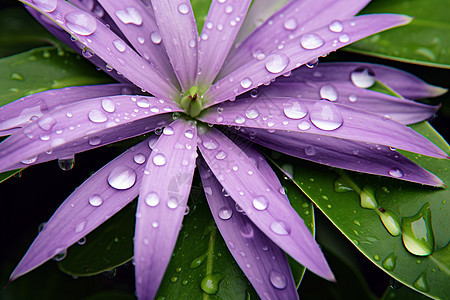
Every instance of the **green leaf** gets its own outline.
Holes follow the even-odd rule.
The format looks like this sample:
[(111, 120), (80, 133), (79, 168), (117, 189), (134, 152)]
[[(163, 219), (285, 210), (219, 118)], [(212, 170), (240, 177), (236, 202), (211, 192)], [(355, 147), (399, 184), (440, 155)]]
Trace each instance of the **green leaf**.
[(191, 0), (191, 5), (193, 9), (197, 26), (197, 29), (200, 36), (205, 21), (211, 4), (211, 0)]
[(377, 0), (371, 2), (360, 14), (379, 13), (396, 13), (409, 15), (414, 17), (413, 21), (408, 25), (379, 33), (355, 43), (345, 48), (345, 50), (411, 63), (420, 64), (443, 68), (450, 68), (450, 20), (448, 17), (448, 0)]
[(1, 173), (0, 174), (0, 183), (17, 174), (21, 175), (20, 174), (20, 172), (24, 169), (18, 169), (14, 170), (8, 171)]
[(97, 72), (92, 64), (83, 59), (77, 54), (52, 47), (45, 47), (36, 49), (12, 56), (0, 59), (0, 89), (2, 92), (0, 95), (0, 106), (4, 105), (17, 99), (34, 93), (71, 86), (100, 84), (111, 82), (110, 78), (101, 72)]
[[(446, 189), (439, 189), (396, 180), (390, 178), (373, 176), (335, 169), (331, 172), (329, 168), (290, 158), (284, 157), (276, 162), (282, 164), (289, 162), (295, 164), (294, 181), (300, 188), (347, 238), (369, 259), (388, 274), (409, 287), (431, 297), (447, 298), (447, 287), (449, 275), (448, 251), (449, 235), (450, 230), (447, 224), (449, 208), (445, 201), (450, 198), (450, 191)], [(395, 233), (395, 222), (385, 216), (397, 216), (401, 225), (401, 220), (408, 221), (408, 217), (416, 216), (429, 202), (432, 219), (432, 228), (420, 227), (427, 230), (428, 238), (434, 236), (434, 253), (428, 256), (422, 256), (414, 255), (405, 248), (402, 238), (402, 234), (395, 236), (391, 235), (384, 224)], [(410, 159), (434, 173), (446, 182), (450, 182), (450, 161), (427, 157), (411, 153), (404, 153)], [(411, 127), (428, 138), (449, 154), (450, 148), (428, 123), (424, 122)], [(366, 195), (363, 205), (367, 207), (373, 205), (382, 209), (362, 208), (360, 201), (360, 194)], [(425, 219), (420, 219), (413, 227), (427, 223)], [(382, 215), (384, 223), (380, 220)]]

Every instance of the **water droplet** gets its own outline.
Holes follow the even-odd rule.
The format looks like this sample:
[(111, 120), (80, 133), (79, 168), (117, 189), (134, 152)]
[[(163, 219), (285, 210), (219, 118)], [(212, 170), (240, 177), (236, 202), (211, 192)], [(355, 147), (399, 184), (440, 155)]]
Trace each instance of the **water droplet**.
[(221, 160), (225, 159), (227, 157), (227, 153), (221, 150), (221, 151), (218, 152), (215, 157), (217, 158), (215, 159)]
[(198, 257), (194, 258), (194, 259), (190, 264), (190, 268), (193, 269), (194, 269), (198, 267), (202, 264), (205, 259), (207, 255), (207, 253), (205, 253), (203, 254)]
[(319, 92), (322, 99), (326, 99), (332, 101), (336, 101), (338, 98), (338, 93), (335, 87), (331, 85), (325, 85), (321, 87)]
[(83, 36), (87, 36), (93, 34), (97, 27), (97, 22), (94, 16), (86, 12), (82, 11), (72, 11), (68, 13), (64, 16), (66, 21), (66, 25), (69, 29), (75, 33)]
[(36, 156), (31, 157), (27, 159), (20, 161), (24, 164), (28, 165), (33, 163), (36, 162), (37, 158), (37, 154)]
[(152, 42), (155, 44), (160, 44), (162, 40), (162, 38), (160, 34), (161, 33), (154, 31), (156, 32), (151, 33), (150, 37)]
[(67, 253), (67, 249), (63, 249), (59, 248), (55, 250), (51, 255), (54, 255), (52, 259), (56, 261), (61, 261), (66, 257)]
[(101, 105), (104, 110), (109, 113), (113, 113), (115, 111), (115, 107), (116, 108), (114, 103), (113, 100), (109, 99), (110, 98), (106, 98), (102, 100)]
[(93, 136), (88, 139), (88, 141), (89, 145), (93, 146), (97, 146), (97, 145), (101, 144), (101, 138), (97, 136)]
[(186, 3), (182, 3), (178, 5), (178, 11), (182, 14), (188, 14), (189, 12), (189, 8), (187, 4)]
[[(241, 235), (245, 238), (253, 238), (254, 236), (254, 229), (251, 223), (249, 222), (244, 222), (240, 227), (240, 231)], [(245, 252), (241, 251), (241, 253), (240, 253), (242, 257), (246, 257), (246, 256)]]
[(170, 196), (167, 202), (167, 206), (172, 209), (174, 209), (178, 207), (179, 203), (179, 199), (175, 197), (172, 196), (171, 198)]
[(347, 182), (341, 177), (339, 177), (334, 183), (334, 190), (337, 192), (343, 192), (352, 191), (353, 189), (352, 187), (348, 186)]
[(265, 196), (261, 195), (256, 197), (253, 199), (253, 204), (254, 208), (261, 211), (266, 209), (268, 207), (269, 203), (268, 199)]
[(11, 73), (9, 78), (13, 80), (22, 81), (24, 80), (24, 77), (20, 74), (16, 72), (12, 72), (14, 73)]
[(426, 272), (423, 272), (416, 280), (413, 284), (414, 287), (418, 290), (423, 292), (427, 292), (429, 289), (428, 284), (426, 278)]
[(375, 74), (371, 69), (367, 68), (356, 68), (351, 74), (351, 80), (354, 85), (361, 88), (367, 88), (372, 87), (376, 80), (375, 75)]
[(252, 120), (253, 119), (257, 118), (259, 115), (259, 113), (257, 109), (253, 108), (250, 108), (246, 110), (245, 114), (247, 118)]
[(341, 114), (335, 104), (331, 102), (322, 100), (316, 102), (313, 107), (310, 113), (310, 119), (313, 124), (318, 128), (322, 130), (330, 131), (339, 128), (343, 123), (343, 119)]
[(283, 109), (285, 116), (291, 119), (301, 119), (303, 118), (307, 115), (308, 111), (306, 106), (301, 100), (297, 100), (291, 99), (283, 103)]
[(146, 156), (144, 154), (140, 153), (136, 154), (135, 154), (133, 158), (134, 162), (141, 165), (145, 163), (146, 159)]
[(312, 156), (316, 154), (316, 151), (314, 147), (310, 146), (309, 146), (305, 148), (304, 151), (307, 156)]
[(67, 157), (58, 159), (58, 164), (61, 170), (65, 171), (72, 170), (74, 166), (75, 162), (74, 156), (73, 155)]
[(200, 286), (202, 290), (206, 293), (211, 295), (217, 293), (219, 288), (219, 284), (222, 279), (223, 279), (223, 275), (219, 273), (211, 273), (213, 274), (206, 275), (202, 280)]
[(194, 135), (194, 134), (192, 130), (187, 130), (184, 134), (186, 138), (192, 139)]
[(400, 220), (398, 216), (392, 212), (385, 209), (382, 213), (380, 210), (376, 210), (383, 224), (388, 231), (392, 236), (398, 236), (401, 232), (400, 224)]
[(237, 115), (235, 118), (235, 123), (240, 124), (246, 123), (244, 122), (246, 121), (245, 117), (244, 117), (241, 115)]
[(289, 18), (291, 19), (286, 20), (283, 25), (286, 30), (290, 30), (291, 31), (296, 29), (297, 27), (297, 23), (295, 19), (293, 18)]
[(113, 41), (113, 44), (118, 51), (120, 52), (124, 52), (126, 48), (126, 46), (125, 42), (119, 39), (117, 39)]
[(212, 138), (208, 137), (210, 138), (205, 138), (202, 143), (202, 144), (205, 148), (209, 150), (213, 150), (217, 148), (218, 146), (218, 144), (216, 140)]
[(137, 8), (133, 7), (126, 7), (125, 9), (116, 11), (115, 14), (119, 19), (119, 20), (125, 24), (129, 24), (140, 25), (143, 23), (143, 19), (140, 13)]
[(157, 206), (160, 202), (160, 198), (158, 194), (155, 192), (149, 192), (145, 197), (145, 202), (148, 206), (153, 207)]
[(97, 194), (92, 194), (94, 195), (89, 196), (89, 202), (92, 206), (97, 207), (103, 204), (103, 199), (101, 195)]
[(161, 153), (156, 154), (153, 158), (153, 163), (157, 166), (164, 166), (166, 164), (167, 160), (165, 155)]
[(285, 289), (287, 286), (287, 280), (285, 276), (281, 273), (277, 271), (273, 270), (271, 270), (269, 274), (269, 278), (271, 283), (275, 288), (280, 289)]
[(242, 87), (242, 88), (246, 89), (250, 87), (252, 84), (252, 82), (250, 78), (248, 77), (246, 77), (242, 79), (240, 83)]
[(413, 254), (420, 256), (425, 256), (429, 255), (433, 252), (434, 248), (434, 235), (432, 230), (431, 221), (431, 214), (430, 203), (428, 202), (423, 205), (423, 206), (419, 212), (415, 216), (402, 218), (402, 233), (403, 242), (407, 250)]
[(337, 20), (334, 21), (329, 24), (329, 29), (330, 31), (338, 33), (343, 31), (343, 26), (342, 22), (341, 22)]
[(219, 210), (218, 214), (219, 218), (223, 220), (227, 220), (231, 218), (232, 216), (233, 210), (228, 207), (223, 207)]
[(75, 226), (75, 232), (78, 233), (84, 230), (86, 223), (86, 221), (83, 221), (81, 222)]
[(357, 96), (353, 94), (352, 94), (348, 96), (348, 100), (353, 103), (357, 101)]
[(42, 117), (37, 121), (40, 128), (46, 131), (47, 131), (51, 130), (56, 123), (56, 121), (54, 118), (50, 117)]
[(311, 127), (309, 122), (305, 121), (303, 121), (299, 123), (297, 127), (301, 130), (304, 131), (308, 130)]
[(46, 12), (53, 12), (57, 7), (57, 0), (32, 0), (32, 1), (38, 9), (40, 9)]
[(266, 59), (265, 67), (267, 71), (271, 73), (276, 74), (280, 73), (284, 71), (288, 65), (290, 61), (288, 57), (284, 54), (273, 54), (269, 56)]
[(282, 221), (273, 221), (270, 226), (270, 229), (275, 233), (279, 235), (289, 235), (291, 231), (291, 230), (290, 226), (286, 223)]
[(136, 103), (137, 106), (142, 108), (146, 108), (150, 107), (150, 103), (148, 99), (146, 98), (139, 98)]
[(135, 184), (136, 180), (136, 174), (134, 170), (127, 166), (116, 166), (111, 172), (107, 179), (108, 182), (110, 186), (116, 189), (121, 190), (125, 190), (130, 188)]
[(84, 245), (86, 242), (86, 237), (82, 237), (78, 242), (77, 240), (77, 244), (80, 245)]
[(397, 168), (394, 168), (389, 170), (389, 175), (390, 175), (396, 178), (400, 178), (404, 176), (404, 174), (401, 170)]
[(99, 110), (95, 109), (92, 109), (88, 114), (88, 116), (89, 120), (95, 123), (103, 123), (107, 121), (107, 117), (105, 113)]
[(382, 266), (388, 271), (393, 271), (395, 269), (397, 256), (396, 257), (395, 253), (391, 253), (390, 255), (386, 257), (386, 259), (382, 262)]
[(318, 35), (314, 33), (306, 33), (308, 34), (304, 34), (300, 39), (300, 41), (301, 47), (307, 50), (311, 50), (316, 49), (320, 47), (325, 43), (323, 39)]
[(374, 195), (374, 191), (372, 187), (370, 186), (364, 186), (364, 187), (360, 194), (360, 204), (363, 208), (372, 209), (376, 209), (378, 208), (378, 204), (376, 200)]
[(317, 58), (315, 58), (309, 61), (305, 64), (307, 67), (312, 69), (313, 68), (317, 67), (319, 63), (319, 59)]
[(163, 130), (163, 134), (167, 136), (170, 136), (174, 134), (175, 133), (174, 129), (170, 126), (166, 126)]

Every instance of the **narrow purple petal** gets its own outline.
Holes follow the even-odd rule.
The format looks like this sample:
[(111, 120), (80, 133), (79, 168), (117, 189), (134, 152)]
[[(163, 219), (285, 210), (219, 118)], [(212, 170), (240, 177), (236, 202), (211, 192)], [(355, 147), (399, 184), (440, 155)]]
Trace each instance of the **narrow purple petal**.
[(152, 66), (145, 59), (141, 57), (119, 37), (113, 33), (110, 29), (94, 17), (89, 13), (79, 9), (67, 2), (62, 0), (57, 0), (57, 6), (53, 11), (49, 12), (35, 4), (30, 0), (20, 0), (25, 4), (39, 11), (55, 22), (66, 31), (92, 51), (118, 72), (122, 74), (136, 85), (145, 90), (158, 97), (171, 98), (178, 94), (177, 89)]
[(136, 217), (136, 224), (134, 248), (135, 271), (137, 296), (141, 299), (153, 299), (156, 293), (172, 254), (186, 208), (197, 156), (196, 147), (197, 134), (195, 124), (184, 120), (178, 120), (165, 128), (163, 134), (154, 145), (152, 154), (147, 162), (141, 187)]
[(239, 126), (265, 129), (273, 131), (278, 130), (310, 133), (316, 135), (318, 139), (322, 136), (330, 136), (344, 139), (388, 146), (433, 157), (447, 158), (447, 154), (424, 137), (408, 127), (384, 117), (325, 100), (318, 101), (295, 98), (267, 98), (259, 97), (256, 101), (252, 98), (240, 99), (233, 102), (228, 101), (204, 111), (199, 117), (199, 119), (210, 124)]
[(129, 0), (125, 2), (119, 1), (111, 1), (99, 0), (102, 6), (108, 13), (120, 29), (137, 52), (156, 68), (165, 78), (169, 78), (173, 85), (178, 86), (175, 74), (168, 58), (164, 44), (162, 40), (151, 8), (147, 8), (140, 0)]
[(218, 73), (230, 49), (241, 26), (251, 0), (241, 0), (230, 3), (218, 1), (213, 1), (210, 8), (200, 37), (199, 46), (199, 69), (198, 82), (201, 87), (207, 87), (211, 84)]
[(339, 62), (337, 63), (321, 63), (313, 69), (303, 66), (293, 71), (291, 76), (285, 78), (281, 77), (277, 80), (289, 82), (296, 81), (330, 82), (328, 83), (339, 82), (351, 82), (356, 86), (361, 87), (361, 83), (358, 83), (359, 79), (365, 80), (369, 86), (376, 80), (386, 85), (399, 94), (408, 99), (420, 99), (430, 97), (437, 97), (448, 91), (446, 89), (428, 84), (419, 78), (407, 72), (394, 68), (375, 64), (355, 62)]
[(305, 0), (301, 1), (291, 1), (275, 13), (253, 32), (241, 43), (237, 49), (230, 54), (218, 78), (222, 78), (229, 74), (256, 57), (263, 55), (268, 55), (278, 48), (279, 49), (288, 41), (302, 34), (313, 31), (324, 26), (328, 26), (337, 32), (343, 32), (343, 25), (341, 21), (352, 17), (368, 3), (368, 0), (342, 0), (344, 1), (326, 0), (319, 1), (313, 0)]
[(235, 203), (230, 197), (226, 197), (222, 191), (222, 187), (215, 177), (210, 175), (210, 171), (204, 162), (199, 167), (199, 171), (201, 176), (207, 200), (217, 225), (232, 255), (261, 298), (262, 299), (298, 299), (298, 295), (285, 253), (251, 222), (249, 218), (242, 213), (237, 211)]
[(272, 189), (262, 172), (258, 170), (246, 154), (215, 128), (207, 129), (203, 128), (206, 132), (199, 132), (199, 146), (200, 152), (217, 179), (231, 197), (243, 210), (254, 224), (269, 238), (292, 257), (316, 274), (330, 280), (334, 280), (334, 276), (329, 268), (321, 251), (303, 221), (290, 205), (287, 197), (278, 190)]
[(249, 128), (241, 128), (238, 133), (263, 146), (283, 153), (325, 165), (365, 173), (391, 177), (398, 179), (434, 186), (442, 186), (443, 182), (436, 176), (424, 169), (389, 147), (364, 143), (325, 136), (318, 137), (312, 134), (281, 131), (271, 133), (265, 130)]
[(385, 14), (376, 14), (372, 15), (365, 15), (351, 18), (341, 22), (343, 28), (341, 32), (332, 31), (327, 25), (321, 28), (284, 41), (279, 41), (281, 46), (276, 50), (269, 53), (263, 53), (262, 56), (257, 55), (248, 60), (248, 62), (214, 84), (204, 95), (210, 105), (224, 101), (228, 99), (233, 99), (238, 95), (243, 93), (262, 84), (269, 84), (271, 80), (296, 68), (320, 56), (328, 53), (370, 35), (389, 28), (402, 25), (410, 22), (411, 18), (403, 15)]
[(371, 112), (384, 117), (389, 117), (393, 120), (403, 124), (413, 124), (431, 118), (441, 106), (436, 106), (428, 105), (392, 96), (362, 88), (356, 87), (352, 83), (343, 81), (333, 82), (297, 81), (287, 82), (281, 80), (273, 83), (266, 87), (259, 87), (257, 92), (264, 97), (283, 97), (311, 99), (313, 100), (326, 99), (361, 110)]
[(160, 30), (161, 37), (164, 42), (171, 63), (182, 88), (183, 92), (187, 91), (190, 87), (196, 84), (198, 68), (198, 35), (195, 20), (190, 2), (182, 0), (153, 0), (152, 3), (156, 21)]
[(104, 97), (123, 94), (134, 94), (140, 92), (134, 85), (126, 84), (107, 84), (105, 85), (99, 85), (71, 87), (47, 91), (23, 97), (0, 108), (0, 136), (8, 135), (17, 129), (29, 123), (31, 119), (35, 119), (42, 116), (45, 113), (57, 107), (69, 104), (78, 101), (90, 98), (100, 97)]
[[(10, 277), (13, 280), (35, 268), (76, 242), (109, 218), (121, 209), (137, 196), (144, 169), (145, 158), (149, 156), (151, 151), (147, 144), (149, 142), (145, 141), (130, 149), (112, 161), (93, 175), (71, 194), (58, 209), (44, 227)], [(144, 161), (137, 159), (143, 157)]]
[[(162, 126), (171, 116), (169, 112), (180, 111), (178, 107), (170, 102), (165, 103), (163, 100), (144, 96), (115, 96), (107, 98), (97, 98), (80, 101), (49, 112), (12, 135), (0, 144), (0, 170), (10, 169), (20, 162), (24, 165), (34, 164), (38, 161), (36, 156), (42, 153), (41, 161), (48, 161), (47, 154), (50, 158), (61, 153), (58, 148), (66, 149), (90, 149), (103, 145), (107, 142), (113, 142), (154, 130), (155, 126)], [(163, 123), (159, 125), (154, 123), (151, 116), (163, 114), (165, 118)]]

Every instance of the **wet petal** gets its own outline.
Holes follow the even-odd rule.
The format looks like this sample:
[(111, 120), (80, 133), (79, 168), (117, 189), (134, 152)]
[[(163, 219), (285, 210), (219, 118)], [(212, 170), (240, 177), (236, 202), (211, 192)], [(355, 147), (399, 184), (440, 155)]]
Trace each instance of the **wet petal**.
[(285, 253), (251, 222), (249, 218), (236, 210), (236, 203), (230, 197), (226, 197), (222, 191), (222, 187), (215, 177), (210, 175), (210, 171), (204, 162), (199, 167), (199, 169), (207, 200), (217, 225), (232, 255), (261, 298), (278, 299), (297, 299), (298, 295)]
[[(325, 165), (365, 173), (391, 177), (398, 179), (434, 186), (442, 186), (443, 182), (436, 176), (424, 169), (389, 147), (364, 143), (325, 136), (318, 136), (306, 133), (299, 134), (294, 132), (278, 131), (271, 133), (265, 130), (250, 128), (241, 128), (238, 133), (256, 143), (283, 153)], [(395, 170), (400, 170), (400, 172), (395, 172)]]
[(265, 174), (258, 170), (247, 155), (214, 127), (204, 132), (199, 131), (199, 148), (203, 157), (219, 182), (238, 205), (242, 208), (253, 223), (269, 238), (292, 257), (316, 274), (330, 280), (335, 280), (320, 249), (301, 218), (290, 205), (286, 197), (277, 190), (273, 190), (265, 178)]
[(38, 10), (60, 26), (80, 42), (90, 49), (110, 66), (122, 74), (136, 85), (145, 90), (158, 97), (171, 98), (178, 94), (176, 88), (153, 67), (147, 61), (141, 57), (119, 37), (112, 32), (109, 28), (99, 21), (89, 13), (79, 9), (67, 2), (62, 0), (58, 0), (55, 10), (48, 12), (41, 9), (29, 0), (20, 0), (25, 4)]
[(203, 96), (208, 100), (207, 105), (222, 102), (228, 99), (233, 99), (238, 95), (243, 93), (262, 84), (270, 84), (271, 80), (296, 68), (320, 56), (328, 53), (363, 38), (380, 31), (393, 27), (409, 23), (411, 18), (403, 15), (385, 14), (375, 14), (373, 15), (365, 15), (356, 17), (342, 21), (343, 31), (337, 32), (330, 30), (329, 26), (322, 27), (312, 32), (306, 33), (286, 41), (281, 48), (261, 56), (252, 57), (248, 62), (214, 84), (210, 88)]
[(218, 73), (242, 24), (244, 18), (251, 1), (249, 0), (242, 0), (231, 2), (213, 1), (210, 8), (200, 37), (199, 46), (199, 75), (198, 80), (201, 87), (209, 87)]
[(59, 106), (66, 105), (81, 100), (98, 97), (104, 97), (123, 94), (134, 94), (140, 92), (135, 86), (128, 84), (108, 84), (104, 85), (96, 85), (90, 86), (70, 87), (61, 89), (51, 90), (23, 97), (0, 108), (0, 135), (8, 135), (27, 124), (33, 119), (40, 117), (45, 113)]
[(135, 271), (137, 296), (141, 299), (153, 299), (156, 293), (172, 254), (185, 212), (190, 189), (195, 167), (195, 161), (197, 156), (196, 147), (196, 129), (193, 123), (182, 120), (177, 120), (165, 129), (163, 133), (154, 146), (145, 168), (145, 174), (141, 186), (136, 218), (136, 228), (134, 248)]
[(240, 99), (234, 102), (225, 102), (209, 109), (199, 116), (199, 119), (210, 124), (230, 125), (265, 129), (273, 131), (278, 130), (312, 133), (319, 136), (329, 136), (361, 142), (383, 145), (438, 158), (447, 158), (446, 153), (422, 136), (411, 129), (386, 117), (381, 117), (377, 115), (325, 100), (318, 101), (294, 98), (267, 98), (259, 97), (256, 101), (252, 98)]
[[(313, 0), (305, 0), (301, 1), (291, 1), (275, 13), (245, 39), (228, 57), (218, 78), (224, 77), (254, 58), (262, 55), (266, 56), (283, 46), (286, 42), (302, 34), (315, 30), (324, 26), (330, 26), (336, 30), (343, 31), (343, 24), (340, 20), (344, 20), (354, 16), (360, 10), (370, 1), (366, 0), (346, 0), (342, 1), (326, 0), (319, 1)], [(335, 23), (335, 28), (330, 25)]]
[(128, 150), (123, 154), (112, 161), (93, 175), (71, 194), (58, 209), (44, 227), (10, 277), (13, 280), (35, 268), (66, 249), (86, 235), (121, 209), (137, 196), (143, 173), (144, 165), (135, 162), (134, 157), (140, 155), (149, 156), (151, 151), (147, 144), (149, 142), (145, 141)]
[(198, 64), (198, 46), (197, 41), (198, 37), (196, 25), (191, 5), (189, 1), (181, 0), (174, 0), (170, 1), (164, 0), (153, 0), (152, 3), (156, 21), (160, 30), (161, 37), (164, 42), (171, 63), (182, 88), (183, 92), (188, 90), (192, 86), (196, 84)]
[[(144, 96), (114, 96), (106, 98), (97, 98), (80, 101), (49, 112), (8, 138), (0, 144), (0, 170), (15, 168), (21, 161), (23, 166), (49, 160), (51, 158), (63, 157), (62, 153), (70, 152), (72, 154), (81, 149), (85, 150), (152, 131), (157, 127), (165, 125), (168, 120), (172, 120), (170, 112), (180, 111), (172, 102), (165, 103), (163, 100)], [(162, 114), (162, 118), (148, 117)]]
[(152, 10), (144, 6), (142, 2), (138, 0), (130, 0), (125, 2), (119, 1), (111, 1), (99, 0), (103, 8), (106, 10), (134, 48), (143, 57), (150, 63), (155, 65), (156, 69), (166, 78), (169, 78), (174, 85), (179, 86), (177, 81), (165, 49), (164, 42), (161, 38)]

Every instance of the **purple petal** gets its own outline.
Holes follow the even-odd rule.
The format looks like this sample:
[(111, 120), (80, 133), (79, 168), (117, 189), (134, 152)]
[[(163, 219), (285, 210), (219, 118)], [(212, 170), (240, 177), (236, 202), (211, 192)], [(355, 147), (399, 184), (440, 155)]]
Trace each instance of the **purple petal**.
[(57, 5), (54, 11), (48, 12), (39, 7), (29, 0), (20, 0), (25, 4), (38, 10), (60, 26), (80, 42), (86, 46), (118, 72), (122, 74), (136, 85), (145, 90), (158, 97), (171, 98), (178, 95), (177, 89), (153, 67), (107, 27), (89, 13), (79, 9), (67, 2), (62, 0), (57, 0)]
[(10, 103), (0, 108), (0, 135), (8, 135), (30, 122), (30, 119), (35, 119), (42, 116), (45, 113), (58, 107), (89, 98), (102, 97), (124, 94), (132, 94), (140, 92), (135, 86), (127, 84), (108, 84), (106, 85), (99, 85), (87, 86), (71, 87), (47, 91), (27, 96)]
[(144, 6), (142, 2), (138, 0), (129, 0), (125, 2), (119, 1), (111, 1), (99, 0), (104, 9), (106, 10), (134, 48), (143, 57), (150, 63), (155, 65), (156, 69), (166, 78), (169, 78), (173, 85), (178, 86), (178, 83), (164, 46), (164, 42), (162, 42), (158, 27), (151, 9)]
[[(41, 154), (39, 162), (45, 161), (58, 155), (63, 151), (72, 150), (82, 148), (86, 150), (154, 130), (156, 126), (162, 126), (171, 116), (169, 112), (181, 110), (170, 102), (166, 103), (153, 97), (137, 96), (115, 96), (107, 98), (97, 98), (80, 101), (49, 112), (8, 138), (0, 144), (0, 171), (16, 167), (18, 163), (22, 162), (22, 166), (38, 162), (36, 155)], [(149, 116), (153, 116), (163, 114), (162, 124), (158, 124)], [(161, 118), (157, 118), (158, 123)]]
[(145, 141), (133, 147), (98, 171), (73, 192), (58, 209), (44, 227), (10, 277), (13, 280), (35, 268), (51, 258), (79, 240), (121, 209), (137, 196), (144, 169), (143, 161), (135, 158), (149, 157), (151, 151), (147, 144), (149, 142)]
[(311, 32), (324, 26), (328, 26), (338, 32), (343, 32), (343, 24), (340, 20), (344, 20), (354, 16), (360, 10), (370, 1), (366, 0), (342, 0), (344, 1), (326, 0), (319, 1), (313, 0), (305, 0), (301, 1), (291, 1), (273, 15), (247, 37), (238, 48), (230, 54), (218, 78), (224, 77), (258, 56), (271, 54), (274, 50), (279, 49), (288, 41), (304, 33)]
[(265, 130), (259, 129), (241, 128), (238, 133), (248, 138), (252, 141), (271, 149), (300, 158), (329, 166), (365, 173), (391, 177), (403, 180), (434, 186), (442, 186), (443, 182), (437, 177), (431, 173), (417, 165), (402, 155), (388, 147), (364, 143), (325, 136), (318, 138), (314, 134), (279, 131), (275, 133), (270, 133)]
[(383, 30), (410, 22), (411, 18), (403, 15), (385, 14), (374, 14), (355, 17), (341, 22), (343, 28), (343, 32), (337, 32), (330, 30), (329, 25), (316, 30), (288, 40), (283, 44), (280, 42), (281, 47), (271, 53), (266, 53), (261, 56), (257, 55), (246, 61), (249, 61), (224, 78), (214, 84), (204, 95), (207, 100), (209, 105), (216, 103), (222, 102), (228, 99), (233, 99), (238, 95), (243, 93), (262, 84), (269, 84), (271, 80), (296, 68), (320, 56), (328, 53), (370, 35)]
[(302, 98), (315, 100), (326, 99), (361, 110), (371, 112), (381, 116), (389, 117), (393, 120), (403, 124), (413, 124), (431, 118), (441, 106), (432, 106), (412, 101), (357, 87), (349, 82), (328, 82), (298, 81), (286, 82), (282, 80), (273, 83), (266, 87), (258, 87), (259, 94), (265, 97), (279, 97)]
[(241, 26), (251, 0), (240, 0), (231, 4), (225, 2), (213, 1), (210, 8), (200, 37), (199, 46), (199, 72), (198, 81), (201, 86), (207, 87), (211, 84), (218, 73), (230, 49)]
[(399, 94), (408, 99), (420, 99), (430, 97), (437, 97), (448, 91), (446, 89), (428, 84), (419, 78), (407, 72), (394, 68), (376, 64), (347, 62), (337, 63), (321, 63), (313, 69), (303, 66), (293, 71), (290, 77), (279, 77), (278, 80), (287, 82), (298, 81), (329, 82), (327, 83), (339, 82), (352, 83), (358, 86), (358, 77), (354, 76), (366, 74), (367, 81), (370, 86), (374, 79), (386, 85)]
[(258, 170), (246, 154), (215, 128), (207, 129), (203, 128), (206, 132), (199, 132), (199, 148), (203, 157), (219, 182), (236, 203), (242, 208), (253, 223), (269, 238), (292, 257), (316, 274), (330, 280), (334, 280), (333, 274), (329, 268), (323, 255), (303, 221), (290, 205), (287, 197), (278, 190), (273, 190), (265, 178), (265, 174)]
[(447, 154), (424, 137), (408, 127), (384, 117), (325, 100), (318, 101), (293, 98), (267, 98), (259, 97), (256, 101), (252, 98), (240, 99), (233, 102), (228, 101), (204, 111), (198, 118), (208, 124), (230, 125), (265, 129), (273, 131), (278, 130), (300, 132), (306, 132), (316, 135), (318, 139), (322, 136), (329, 136), (397, 148), (429, 156), (441, 158), (447, 158)]
[(204, 162), (199, 167), (199, 169), (207, 200), (217, 225), (232, 255), (261, 298), (276, 299), (298, 299), (298, 295), (285, 253), (251, 222), (248, 217), (236, 210), (236, 203), (229, 197), (225, 197), (222, 191), (222, 187), (215, 177), (210, 175), (210, 171)]
[(156, 293), (172, 254), (186, 208), (190, 189), (195, 167), (195, 161), (197, 156), (196, 147), (196, 128), (193, 123), (182, 120), (178, 120), (165, 128), (163, 133), (154, 146), (146, 166), (140, 192), (136, 217), (136, 225), (134, 251), (137, 296), (141, 299), (153, 299)]
[(183, 91), (187, 91), (192, 86), (196, 84), (198, 68), (198, 46), (197, 42), (198, 36), (195, 20), (190, 2), (182, 0), (153, 0), (152, 3), (155, 17), (171, 63), (179, 81)]

